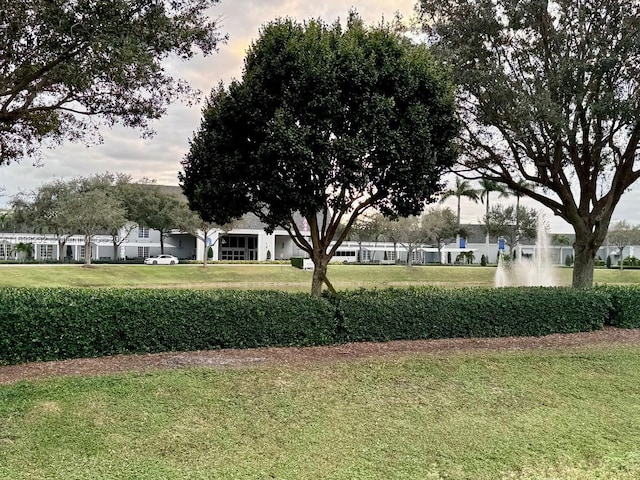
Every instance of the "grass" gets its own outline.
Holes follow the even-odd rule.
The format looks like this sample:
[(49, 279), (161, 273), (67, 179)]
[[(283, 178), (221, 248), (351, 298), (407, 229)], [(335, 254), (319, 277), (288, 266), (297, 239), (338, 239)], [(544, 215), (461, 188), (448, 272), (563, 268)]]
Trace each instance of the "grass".
[[(303, 367), (284, 366), (229, 369), (193, 369), (88, 378), (61, 378), (0, 386), (0, 478), (10, 479), (392, 479), (541, 479), (640, 479), (640, 347), (619, 347), (561, 351), (471, 353), (327, 363)], [(312, 274), (286, 266), (241, 265), (179, 266), (102, 265), (89, 269), (78, 266), (0, 266), (0, 286), (60, 286), (186, 288), (269, 288), (308, 292)], [(495, 267), (427, 267), (331, 265), (328, 276), (339, 289), (431, 284), (451, 287), (492, 285)], [(595, 283), (640, 283), (640, 270), (597, 270)], [(560, 284), (570, 285), (571, 269), (557, 268)]]
[(193, 369), (89, 378), (67, 378), (0, 386), (0, 478), (23, 479), (409, 479), (636, 479), (640, 474), (640, 348), (603, 347), (565, 352), (554, 351), (448, 354), (440, 357), (426, 355), (364, 361), (323, 363), (304, 367), (260, 367), (229, 369)]
[[(216, 264), (203, 268), (197, 265), (159, 266), (129, 265), (98, 265), (91, 268), (84, 268), (79, 265), (0, 265), (0, 287), (47, 286), (80, 287), (139, 287), (168, 288), (204, 288), (275, 289), (291, 291), (309, 291), (312, 272), (300, 270), (286, 265), (224, 265)], [(449, 287), (472, 286), (492, 286), (496, 267), (428, 266), (378, 266), (330, 265), (328, 276), (337, 289), (365, 288), (427, 284)], [(640, 283), (640, 270), (595, 269), (595, 283)], [(570, 285), (572, 269), (560, 267), (556, 271), (559, 285)]]

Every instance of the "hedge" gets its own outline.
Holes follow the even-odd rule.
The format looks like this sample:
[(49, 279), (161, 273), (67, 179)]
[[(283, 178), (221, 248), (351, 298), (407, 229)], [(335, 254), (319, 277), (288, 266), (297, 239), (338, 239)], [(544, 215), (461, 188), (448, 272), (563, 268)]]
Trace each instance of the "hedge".
[(305, 346), (331, 343), (334, 339), (335, 323), (332, 306), (324, 300), (304, 294), (289, 294), (273, 291), (235, 291), (221, 290), (207, 291), (140, 289), (115, 289), (9, 288), (0, 290), (0, 364), (11, 364), (32, 361), (101, 356), (115, 354), (229, 348), (244, 348), (268, 346)]
[(399, 289), (350, 291), (317, 299), (307, 294), (265, 291), (130, 289), (8, 288), (0, 289), (0, 364), (6, 364), (130, 353), (278, 346), (306, 346), (361, 341), (466, 337), (534, 336), (601, 329), (606, 322), (616, 326), (640, 327), (640, 308), (635, 304), (640, 288), (610, 287), (584, 290), (556, 287), (477, 288), (449, 289), (429, 287)]
[(598, 286), (597, 289), (607, 295), (611, 301), (612, 307), (607, 322), (609, 325), (621, 328), (640, 328), (640, 286), (636, 285), (631, 285), (627, 286)]
[(430, 287), (344, 292), (332, 300), (337, 304), (340, 341), (384, 341), (402, 339), (517, 336), (538, 336), (550, 334), (589, 331), (602, 328), (609, 312), (610, 304), (605, 292), (552, 287), (476, 288), (446, 289)]

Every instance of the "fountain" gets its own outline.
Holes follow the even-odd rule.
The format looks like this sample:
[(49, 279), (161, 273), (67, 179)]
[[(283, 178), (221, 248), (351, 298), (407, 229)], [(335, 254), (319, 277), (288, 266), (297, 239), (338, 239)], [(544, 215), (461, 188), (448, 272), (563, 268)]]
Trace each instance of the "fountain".
[(554, 286), (555, 282), (550, 245), (546, 224), (543, 220), (542, 216), (538, 216), (537, 231), (534, 253), (532, 258), (520, 258), (516, 260), (511, 260), (508, 265), (504, 261), (502, 253), (499, 255), (498, 264), (494, 281), (495, 287), (516, 286)]

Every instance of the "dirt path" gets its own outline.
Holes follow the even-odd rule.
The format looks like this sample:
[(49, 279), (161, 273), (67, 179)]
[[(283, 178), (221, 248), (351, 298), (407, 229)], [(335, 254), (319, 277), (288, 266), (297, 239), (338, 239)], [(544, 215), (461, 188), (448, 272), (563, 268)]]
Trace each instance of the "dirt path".
[(608, 327), (601, 331), (572, 334), (556, 334), (543, 337), (521, 337), (403, 341), (380, 343), (365, 342), (331, 346), (296, 348), (292, 347), (284, 348), (233, 349), (209, 351), (178, 352), (138, 355), (120, 355), (109, 357), (33, 363), (0, 367), (0, 384), (11, 384), (19, 381), (59, 376), (88, 376), (127, 372), (139, 372), (200, 366), (208, 366), (214, 368), (224, 368), (253, 365), (302, 365), (311, 363), (373, 358), (427, 354), (443, 354), (451, 352), (498, 350), (572, 349), (593, 346), (622, 345), (640, 346), (640, 329), (619, 329)]

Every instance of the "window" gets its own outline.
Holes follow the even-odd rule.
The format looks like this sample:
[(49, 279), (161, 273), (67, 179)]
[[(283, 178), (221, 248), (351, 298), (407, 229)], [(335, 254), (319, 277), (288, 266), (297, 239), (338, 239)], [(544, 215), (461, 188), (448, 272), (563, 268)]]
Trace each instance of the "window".
[(6, 258), (8, 255), (10, 249), (3, 243), (4, 244), (0, 244), (0, 257), (2, 258)]
[(86, 247), (85, 245), (81, 245), (80, 248), (79, 257), (80, 259), (84, 259), (86, 254)]
[(149, 238), (149, 228), (147, 227), (139, 226), (138, 229), (138, 238)]
[(245, 260), (245, 249), (222, 249), (220, 254), (221, 260)]
[(355, 251), (342, 251), (338, 250), (337, 252), (336, 250), (335, 256), (340, 257), (355, 257), (357, 256), (357, 252)]
[(149, 247), (138, 247), (138, 258), (148, 258), (149, 256)]
[(42, 259), (49, 259), (49, 260), (53, 259), (53, 245), (40, 245), (39, 248), (39, 258)]
[(246, 237), (230, 236), (226, 236), (221, 239), (222, 245), (229, 248), (245, 248), (246, 242)]

